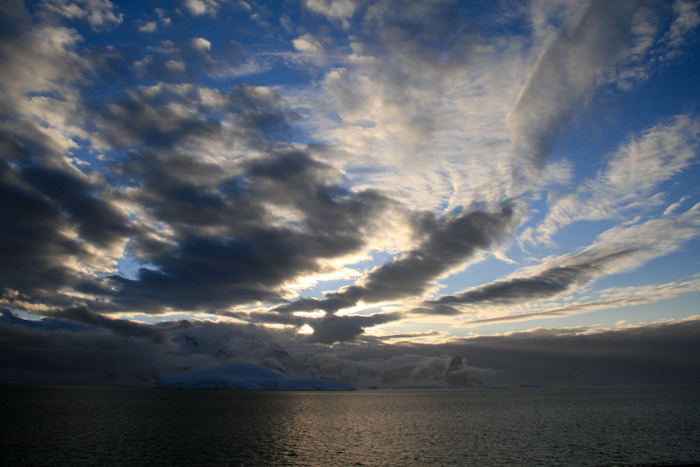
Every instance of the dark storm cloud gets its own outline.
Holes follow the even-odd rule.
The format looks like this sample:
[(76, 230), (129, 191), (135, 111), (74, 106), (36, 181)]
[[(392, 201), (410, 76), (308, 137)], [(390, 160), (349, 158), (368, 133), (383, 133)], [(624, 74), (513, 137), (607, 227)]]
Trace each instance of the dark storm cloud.
[(226, 150), (232, 150), (234, 144), (246, 143), (257, 147), (267, 147), (272, 139), (293, 134), (291, 122), (298, 118), (281, 96), (268, 88), (261, 88), (242, 84), (225, 93), (193, 84), (172, 84), (160, 83), (150, 87), (139, 87), (114, 102), (101, 100), (92, 102), (102, 132), (96, 137), (115, 149), (134, 148), (140, 149), (144, 147), (159, 151), (166, 151), (181, 147), (205, 151), (209, 145), (214, 144)]
[(89, 181), (83, 176), (78, 176), (65, 170), (52, 169), (35, 165), (24, 170), (24, 179), (56, 204), (60, 205), (62, 211), (76, 224), (81, 238), (100, 247), (108, 247), (115, 243), (123, 240), (130, 232), (128, 218), (122, 211), (93, 193), (98, 192), (102, 187)]
[[(32, 105), (22, 101), (21, 86), (10, 82), (12, 77), (19, 80), (27, 70), (21, 70), (22, 62), (13, 69), (14, 61), (9, 59), (9, 73), (1, 78), (3, 90), (0, 110), (3, 118), (0, 134), (0, 286), (28, 293), (37, 292), (56, 304), (64, 300), (50, 296), (59, 288), (81, 282), (81, 273), (69, 264), (78, 262), (99, 267), (103, 261), (101, 249), (109, 249), (125, 241), (130, 231), (130, 222), (126, 215), (109, 200), (102, 176), (91, 171), (81, 172), (57, 156), (62, 152), (36, 121), (15, 114), (14, 102), (19, 107)], [(56, 71), (53, 63), (48, 63), (38, 59), (37, 66)], [(39, 45), (29, 42), (26, 52), (30, 55)]]
[(347, 245), (343, 248), (353, 248), (362, 239), (363, 235), (372, 231), (372, 223), (388, 208), (395, 204), (391, 199), (374, 190), (352, 191), (344, 185), (345, 180), (343, 174), (326, 164), (315, 160), (307, 153), (296, 151), (288, 151), (279, 153), (273, 153), (264, 158), (251, 161), (247, 166), (248, 187), (260, 194), (261, 200), (275, 205), (291, 207), (303, 215), (303, 222), (317, 239), (319, 251), (327, 250), (332, 256), (336, 245)]
[(181, 309), (197, 309), (263, 301), (279, 301), (284, 291), (275, 289), (299, 274), (316, 272), (320, 267), (316, 261), (319, 257), (312, 250), (313, 236), (297, 234), (286, 229), (251, 231), (252, 238), (190, 238), (179, 242), (178, 246), (162, 255), (148, 259), (159, 269), (139, 269), (138, 279), (132, 280), (116, 276), (111, 277), (120, 291), (114, 299), (119, 303), (134, 309), (147, 304), (172, 306)]
[(581, 335), (569, 332), (543, 330), (527, 333), (510, 334), (506, 337), (477, 339), (473, 344), (468, 343), (464, 351), (471, 353), (471, 361), (478, 366), (498, 367), (516, 374), (520, 373), (534, 381), (540, 381), (544, 384), (591, 384), (698, 383), (698, 362), (695, 357), (700, 349), (700, 342), (697, 338), (700, 327), (700, 321), (693, 320), (679, 323), (649, 325), (613, 331), (595, 332)]
[[(373, 191), (352, 192), (343, 186), (344, 178), (341, 172), (313, 158), (307, 151), (285, 148), (274, 142), (275, 138), (289, 129), (294, 116), (280, 96), (268, 89), (241, 86), (226, 94), (193, 86), (160, 86), (137, 91), (115, 105), (105, 107), (103, 126), (105, 141), (132, 149), (124, 159), (113, 162), (113, 172), (133, 188), (120, 195), (126, 202), (138, 205), (152, 222), (139, 225), (129, 244), (130, 251), (153, 266), (140, 270), (136, 279), (113, 275), (110, 280), (118, 290), (113, 299), (122, 308), (158, 311), (165, 305), (179, 309), (223, 308), (234, 304), (280, 301), (291, 292), (284, 285), (305, 274), (324, 272), (320, 261), (352, 253), (363, 246), (375, 220), (392, 201)], [(262, 155), (249, 159), (213, 160), (196, 149), (212, 143), (230, 148), (239, 143), (251, 145)], [(284, 209), (297, 219), (295, 228), (275, 221), (271, 209)], [(166, 237), (159, 230), (159, 223), (170, 229)], [(233, 123), (224, 129), (220, 120)]]
[(633, 249), (613, 253), (597, 258), (591, 258), (585, 254), (576, 255), (572, 259), (573, 265), (549, 267), (540, 273), (530, 277), (517, 277), (502, 281), (498, 281), (468, 290), (459, 294), (443, 296), (438, 299), (424, 302), (421, 307), (416, 308), (412, 312), (440, 315), (456, 315), (461, 313), (454, 305), (495, 304), (515, 304), (550, 298), (568, 290), (574, 285), (581, 285), (598, 276), (606, 265), (619, 261), (634, 255), (638, 251)]
[[(51, 296), (63, 286), (87, 286), (89, 281), (70, 264), (73, 260), (91, 264), (100, 264), (103, 260), (96, 248), (107, 248), (125, 239), (130, 230), (128, 219), (110, 203), (100, 198), (98, 187), (66, 170), (48, 169), (37, 164), (30, 165), (23, 170), (0, 160), (0, 283), (2, 287), (40, 295), (56, 304), (64, 302), (59, 296)], [(69, 235), (74, 228), (83, 238)]]
[[(98, 137), (113, 148), (134, 147), (146, 147), (158, 150), (167, 150), (194, 139), (216, 138), (222, 131), (221, 122), (192, 106), (197, 104), (196, 88), (188, 86), (167, 85), (162, 83), (153, 88), (149, 88), (133, 91), (117, 102), (100, 109), (100, 124), (102, 131)], [(103, 101), (98, 104), (104, 105)]]
[(156, 325), (151, 325), (125, 319), (117, 319), (109, 318), (92, 310), (87, 306), (83, 304), (64, 308), (58, 308), (43, 312), (45, 316), (37, 320), (27, 320), (20, 317), (9, 308), (2, 308), (0, 316), (0, 322), (11, 325), (25, 326), (48, 331), (66, 330), (78, 333), (83, 332), (100, 330), (131, 338), (145, 339), (158, 343), (163, 343), (176, 332), (192, 328), (192, 324), (186, 320), (172, 321)]
[(364, 333), (365, 328), (375, 326), (400, 319), (400, 314), (396, 313), (379, 314), (364, 316), (342, 316), (328, 315), (322, 318), (310, 320), (308, 324), (313, 328), (314, 332), (307, 338), (311, 342), (330, 344), (354, 340), (360, 335)]
[(417, 235), (424, 239), (417, 248), (401, 255), (392, 262), (375, 268), (359, 284), (347, 287), (338, 292), (327, 293), (323, 299), (301, 299), (290, 304), (278, 307), (276, 311), (284, 311), (288, 312), (321, 310), (332, 313), (344, 308), (348, 308), (360, 302), (373, 303), (421, 295), (428, 289), (436, 278), (467, 261), (479, 252), (487, 250), (500, 242), (510, 234), (520, 221), (517, 204), (504, 204), (499, 211), (493, 212), (473, 210), (449, 217), (437, 218), (430, 214), (426, 215), (418, 222)]
[(376, 326), (399, 320), (403, 317), (402, 313), (395, 312), (391, 313), (380, 313), (368, 315), (355, 315), (347, 316), (327, 315), (320, 317), (299, 316), (290, 313), (265, 311), (248, 313), (240, 312), (224, 312), (220, 314), (256, 324), (270, 324), (292, 326), (297, 330), (307, 326), (314, 330), (312, 334), (303, 335), (299, 340), (304, 342), (329, 344), (352, 341), (365, 332), (365, 328)]
[(120, 170), (139, 187), (120, 195), (129, 202), (137, 203), (147, 214), (173, 228), (183, 236), (187, 231), (209, 227), (222, 226), (226, 235), (239, 235), (263, 224), (265, 220), (265, 210), (245, 179), (245, 175), (227, 175), (220, 165), (202, 159), (195, 154), (175, 152), (139, 152), (130, 154), (120, 166)]
[[(78, 38), (74, 31), (57, 27), (34, 23), (22, 2), (5, 2), (0, 12), (1, 21), (13, 23), (0, 37), (0, 62), (4, 63), (0, 83), (0, 288), (21, 292), (30, 304), (62, 305), (70, 302), (69, 290), (73, 287), (100, 288), (85, 272), (84, 267), (104, 270), (110, 250), (124, 243), (130, 232), (130, 220), (109, 198), (109, 189), (102, 175), (88, 169), (80, 170), (68, 162), (67, 149), (74, 146), (72, 138), (62, 130), (83, 124), (82, 106), (73, 88), (85, 69), (85, 62), (73, 51)], [(51, 127), (39, 117), (44, 112), (55, 116), (59, 131)]]
[(318, 318), (296, 316), (289, 313), (257, 312), (248, 314), (240, 313), (235, 313), (231, 315), (247, 321), (258, 323), (291, 325), (298, 329), (305, 325), (313, 329), (313, 333), (300, 338), (305, 342), (329, 344), (352, 341), (365, 332), (365, 328), (372, 327), (402, 319), (402, 313), (381, 313), (369, 315), (360, 315), (344, 316), (328, 315)]
[[(124, 306), (135, 307), (141, 302), (153, 310), (164, 304), (178, 308), (198, 309), (244, 303), (280, 301), (289, 292), (283, 285), (305, 274), (324, 272), (321, 260), (336, 258), (358, 250), (364, 245), (366, 232), (374, 229), (373, 223), (391, 201), (372, 191), (353, 193), (334, 182), (343, 180), (341, 174), (327, 165), (312, 159), (306, 152), (296, 151), (269, 152), (267, 156), (240, 164), (237, 175), (220, 181), (215, 167), (184, 156), (144, 155), (124, 165), (143, 180), (142, 188), (131, 195), (154, 219), (165, 222), (173, 231), (167, 240), (159, 241), (133, 236), (131, 248), (155, 266), (151, 269), (141, 269), (137, 280), (114, 276), (112, 280), (118, 289), (115, 301)], [(278, 206), (294, 212), (298, 219), (297, 228), (274, 224), (267, 206)], [(185, 164), (183, 172), (190, 180), (178, 175), (180, 164)], [(173, 166), (175, 170), (168, 172), (157, 169), (162, 164), (163, 168)], [(215, 233), (209, 235), (207, 229), (213, 229)]]
[(321, 317), (309, 317), (299, 316), (287, 313), (266, 312), (238, 313), (234, 312), (226, 315), (253, 323), (284, 325), (293, 326), (297, 329), (301, 329), (305, 325), (313, 329), (313, 333), (305, 335), (299, 339), (304, 342), (329, 344), (352, 341), (365, 332), (365, 328), (372, 327), (398, 320), (402, 318), (402, 313), (381, 313), (369, 315), (360, 315), (344, 316), (328, 315)]
[(343, 352), (349, 359), (360, 360), (372, 358), (387, 359), (397, 355), (416, 354), (428, 356), (457, 355), (467, 358), (474, 367), (501, 371), (510, 375), (511, 384), (529, 383), (554, 386), (628, 384), (700, 384), (700, 362), (696, 357), (700, 351), (700, 319), (679, 322), (642, 325), (614, 330), (556, 329), (542, 329), (526, 332), (510, 333), (504, 336), (486, 336), (471, 338), (453, 339), (443, 344), (381, 344), (374, 338), (364, 337), (362, 344), (350, 343), (334, 346), (335, 351)]
[[(193, 85), (160, 85), (137, 89), (111, 103), (102, 103), (93, 110), (98, 113), (99, 139), (114, 149), (127, 150), (126, 156), (109, 163), (115, 183), (131, 187), (116, 194), (118, 199), (137, 207), (148, 222), (136, 222), (127, 249), (150, 266), (141, 269), (135, 279), (114, 275), (109, 278), (116, 290), (112, 298), (118, 310), (129, 309), (158, 312), (166, 306), (178, 309), (211, 309), (246, 303), (280, 301), (291, 293), (284, 285), (305, 274), (325, 272), (321, 261), (352, 253), (363, 246), (377, 216), (392, 202), (374, 191), (352, 192), (344, 186), (343, 173), (314, 159), (309, 153), (278, 142), (278, 138), (291, 134), (296, 115), (279, 95), (267, 88), (241, 85), (226, 93)], [(213, 159), (207, 148), (213, 145), (217, 153), (248, 148), (260, 154), (256, 158), (234, 157)], [(283, 222), (276, 222), (272, 210), (281, 209), (298, 219), (294, 228)], [(109, 305), (91, 304), (106, 311)]]
[[(66, 320), (91, 326), (113, 332), (116, 334), (129, 337), (150, 339), (155, 342), (163, 342), (170, 330), (163, 328), (123, 319), (116, 319), (108, 318), (91, 310), (86, 305), (78, 305), (47, 313), (47, 315), (55, 319)], [(173, 326), (178, 327), (177, 323), (173, 323)]]

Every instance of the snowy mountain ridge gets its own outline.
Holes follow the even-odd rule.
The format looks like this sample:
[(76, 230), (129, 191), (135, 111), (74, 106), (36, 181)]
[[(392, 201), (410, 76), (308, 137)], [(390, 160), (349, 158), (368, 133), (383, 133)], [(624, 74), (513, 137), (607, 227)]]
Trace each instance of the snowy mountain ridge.
[(265, 348), (243, 354), (232, 352), (228, 343), (224, 340), (216, 341), (199, 339), (194, 336), (181, 335), (178, 342), (189, 351), (198, 354), (206, 354), (222, 362), (255, 364), (290, 378), (330, 381), (347, 384), (359, 389), (374, 388), (438, 388), (461, 387), (506, 387), (514, 385), (511, 379), (503, 372), (471, 366), (466, 359), (456, 356), (429, 357), (420, 355), (409, 355), (395, 356), (385, 360), (369, 360), (359, 361), (328, 354), (320, 354), (307, 351), (291, 354), (276, 342), (271, 343)]

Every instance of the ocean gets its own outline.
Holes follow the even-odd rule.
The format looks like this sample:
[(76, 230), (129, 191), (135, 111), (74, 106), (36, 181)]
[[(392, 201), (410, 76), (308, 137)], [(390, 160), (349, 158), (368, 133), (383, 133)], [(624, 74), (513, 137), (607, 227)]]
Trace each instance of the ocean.
[(614, 466), (665, 465), (700, 462), (700, 387), (606, 387), (565, 389), (451, 390), (384, 390), (348, 392), (246, 392), (194, 390), (159, 390), (142, 388), (54, 387), (0, 387), (1, 426), (0, 457), (1, 466), (482, 466)]

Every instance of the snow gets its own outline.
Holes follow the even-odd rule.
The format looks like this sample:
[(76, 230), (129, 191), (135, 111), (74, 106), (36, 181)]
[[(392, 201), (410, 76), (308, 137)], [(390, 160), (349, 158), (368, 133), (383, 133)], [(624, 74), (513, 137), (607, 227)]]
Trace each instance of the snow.
[(172, 389), (218, 389), (241, 390), (260, 390), (297, 391), (324, 390), (347, 391), (356, 389), (348, 384), (324, 380), (304, 379), (293, 379), (258, 365), (248, 364), (230, 364), (214, 368), (184, 373), (167, 377), (162, 379), (156, 383), (156, 387)]

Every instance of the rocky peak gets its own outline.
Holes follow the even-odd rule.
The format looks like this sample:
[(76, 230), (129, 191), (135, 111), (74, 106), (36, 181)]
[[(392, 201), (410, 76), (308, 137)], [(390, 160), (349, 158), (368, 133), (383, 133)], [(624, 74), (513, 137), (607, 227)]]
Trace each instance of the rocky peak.
[(457, 370), (462, 366), (463, 362), (462, 358), (458, 356), (453, 356), (449, 361), (446, 371), (446, 373), (449, 373)]
[(286, 369), (291, 369), (295, 371), (300, 371), (304, 368), (300, 363), (285, 350), (282, 346), (275, 342), (269, 344), (267, 351), (263, 357), (263, 365), (271, 369), (275, 369), (282, 372), (283, 374), (287, 374)]

